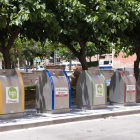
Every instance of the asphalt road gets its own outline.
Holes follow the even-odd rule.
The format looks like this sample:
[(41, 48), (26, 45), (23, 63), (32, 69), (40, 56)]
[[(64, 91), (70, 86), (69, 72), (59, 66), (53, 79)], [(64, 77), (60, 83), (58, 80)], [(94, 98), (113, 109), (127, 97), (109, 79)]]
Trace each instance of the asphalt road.
[(77, 122), (61, 124), (48, 126), (35, 128), (19, 130), (10, 131), (6, 132), (1, 132), (0, 135), (0, 140), (140, 140), (140, 114), (135, 114), (137, 115), (124, 116), (116, 117), (112, 117), (101, 119), (86, 121)]

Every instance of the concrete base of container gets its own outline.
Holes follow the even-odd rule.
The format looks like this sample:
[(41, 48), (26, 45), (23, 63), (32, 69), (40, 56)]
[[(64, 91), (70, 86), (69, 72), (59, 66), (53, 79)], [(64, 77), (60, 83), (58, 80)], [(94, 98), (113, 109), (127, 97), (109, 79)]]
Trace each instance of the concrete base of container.
[(121, 103), (110, 102), (111, 105), (115, 105), (128, 106), (133, 106), (137, 104), (136, 102), (133, 102)]
[(23, 117), (23, 112), (18, 112), (20, 113), (16, 113), (4, 114), (0, 114), (0, 119), (7, 119), (18, 118)]
[(50, 110), (44, 110), (36, 109), (37, 111), (37, 113), (47, 113), (54, 114), (61, 113), (65, 113), (70, 112), (70, 108), (66, 109), (62, 109)]
[(108, 106), (106, 105), (97, 105), (91, 106), (81, 105), (77, 105), (77, 108), (84, 109), (91, 109), (89, 110), (95, 109), (99, 109), (106, 108)]
[(131, 106), (136, 105), (136, 102), (128, 102), (123, 104), (125, 105), (123, 106)]

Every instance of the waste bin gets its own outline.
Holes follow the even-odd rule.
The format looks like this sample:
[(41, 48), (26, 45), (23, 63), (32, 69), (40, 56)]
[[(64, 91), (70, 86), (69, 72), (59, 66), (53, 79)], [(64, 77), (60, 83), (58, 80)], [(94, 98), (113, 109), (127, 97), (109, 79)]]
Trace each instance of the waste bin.
[(65, 71), (64, 70), (48, 69), (50, 70), (46, 70), (42, 71), (41, 75), (39, 76), (38, 81), (36, 87), (36, 108), (38, 113), (58, 113), (69, 112), (71, 107), (71, 88), (69, 79)]
[(97, 70), (82, 70), (82, 71), (78, 79), (76, 87), (76, 99), (77, 107), (80, 108), (94, 109), (97, 108), (105, 108), (107, 103), (107, 90), (105, 78), (102, 72)]
[(140, 75), (137, 82), (137, 102), (140, 102)]
[(3, 119), (17, 117), (21, 117), (23, 116), (24, 108), (24, 85), (21, 74), (20, 73), (18, 70), (8, 69), (1, 69), (0, 72), (0, 119)]
[(130, 105), (134, 105), (136, 104), (137, 94), (137, 90), (136, 86), (137, 86), (136, 80), (134, 75), (133, 72), (125, 71), (116, 71), (113, 75), (111, 79), (109, 91), (109, 96), (111, 104), (117, 104)]

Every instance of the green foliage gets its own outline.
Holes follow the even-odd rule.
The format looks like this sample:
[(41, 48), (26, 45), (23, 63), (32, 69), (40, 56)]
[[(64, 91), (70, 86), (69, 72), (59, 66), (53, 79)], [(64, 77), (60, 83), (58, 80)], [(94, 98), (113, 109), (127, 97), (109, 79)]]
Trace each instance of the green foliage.
[[(58, 56), (59, 56), (61, 60), (69, 61), (69, 57), (70, 51), (68, 48), (59, 48), (58, 52)], [(72, 52), (71, 53), (71, 59), (73, 60), (77, 59), (76, 58)]]
[(20, 51), (23, 57), (27, 60), (32, 60), (36, 57), (40, 57), (38, 58), (43, 59), (45, 56), (45, 58), (49, 57), (51, 52), (50, 52), (48, 48), (47, 49), (48, 42), (47, 42), (43, 44), (42, 45), (39, 41), (37, 42), (33, 40), (30, 40), (27, 46), (26, 47), (22, 47)]
[(140, 1), (134, 0), (129, 1), (125, 0), (120, 1), (118, 0), (115, 5), (111, 2), (108, 2), (115, 6), (115, 9), (111, 7), (108, 8), (112, 9), (110, 11), (114, 14), (109, 15), (109, 20), (113, 21), (108, 24), (112, 27), (116, 27), (116, 33), (110, 38), (112, 38), (115, 50), (116, 56), (118, 55), (120, 51), (124, 52), (125, 53), (124, 57), (128, 57), (129, 55), (133, 55), (135, 52), (137, 56), (136, 61), (134, 61), (134, 71), (136, 80), (138, 80), (139, 74), (140, 53), (140, 38), (139, 40), (140, 34), (139, 30), (140, 22)]
[[(38, 17), (32, 26), (28, 28), (28, 24), (26, 27), (28, 31), (29, 30), (32, 32), (29, 34), (26, 33), (26, 36), (29, 38), (33, 37), (36, 40), (40, 40), (41, 42), (46, 40), (46, 38), (53, 41), (62, 43), (64, 46), (69, 48), (73, 53), (82, 63), (82, 65), (84, 65), (83, 60), (85, 63), (85, 51), (86, 43), (89, 42), (93, 42), (96, 46), (104, 48), (105, 51), (108, 46), (107, 46), (109, 43), (109, 39), (108, 35), (110, 35), (115, 32), (115, 29), (105, 28), (103, 27), (104, 25), (108, 27), (106, 21), (108, 17), (106, 13), (106, 1), (100, 0), (89, 1), (79, 0), (56, 0), (54, 1), (42, 1), (42, 3), (40, 4), (46, 3), (46, 7), (43, 12), (45, 14), (49, 12), (49, 20), (48, 20), (43, 17), (41, 21), (40, 17)], [(79, 44), (80, 48), (78, 49), (73, 46), (73, 42), (77, 42)], [(37, 31), (38, 36), (35, 36), (35, 35)], [(34, 33), (35, 26), (37, 28)], [(89, 49), (88, 52), (89, 54)]]
[[(54, 17), (53, 13), (50, 13), (52, 12), (46, 10), (45, 3), (41, 3), (41, 1), (39, 0), (14, 0), (1, 0), (0, 3), (0, 50), (2, 53), (3, 54), (6, 66), (6, 68), (10, 68), (11, 66), (10, 62), (9, 51), (14, 43), (15, 39), (18, 37), (22, 38), (21, 39), (27, 36), (29, 39), (33, 38), (38, 39), (40, 28), (39, 30), (38, 25), (41, 29), (42, 24), (47, 29), (47, 33), (49, 31), (54, 31), (58, 30), (59, 29), (54, 27), (57, 23), (56, 19)], [(46, 33), (43, 29), (42, 31), (45, 35)], [(21, 34), (20, 35), (20, 36), (17, 35)], [(53, 33), (56, 34), (55, 32)]]
[(17, 54), (15, 52), (15, 47), (17, 51), (21, 54), (23, 59), (29, 61), (31, 61), (32, 62), (35, 57), (39, 57), (42, 61), (43, 58), (49, 58), (51, 54), (50, 48), (48, 47), (49, 45), (49, 41), (47, 41), (44, 43), (34, 41), (33, 39), (29, 40), (27, 38), (23, 38), (22, 40), (19, 38), (17, 38), (14, 43), (12, 48), (11, 49), (11, 58), (14, 60), (19, 60), (19, 58)]
[(3, 60), (3, 56), (1, 52), (0, 55), (0, 60)]
[[(91, 60), (91, 57), (97, 55), (95, 54), (99, 54), (110, 53), (111, 52), (113, 47), (112, 48), (112, 44), (111, 46), (109, 43), (107, 48), (103, 47), (106, 45), (104, 44), (101, 42), (100, 42), (99, 46), (95, 46), (95, 43), (91, 42), (87, 42), (85, 50), (85, 54), (88, 59)], [(60, 46), (56, 49), (58, 49), (58, 56), (60, 56), (62, 60), (70, 61), (69, 60), (69, 49), (64, 46)], [(72, 42), (74, 49), (75, 47), (76, 51), (80, 53), (80, 45), (78, 43), (74, 42), (73, 44)], [(76, 57), (74, 55), (72, 51), (71, 53), (71, 59), (76, 59)]]
[(27, 86), (24, 86), (24, 89), (27, 90), (35, 90), (36, 89), (36, 85), (31, 86), (31, 85)]
[[(120, 51), (122, 51), (126, 53), (126, 56), (132, 55), (136, 52), (136, 48), (138, 47), (140, 43), (139, 38), (139, 32), (140, 18), (139, 20), (140, 12), (139, 8), (140, 6), (140, 2), (135, 0), (127, 1), (128, 0), (123, 0), (121, 1), (117, 0), (116, 2), (110, 1), (108, 3), (108, 9), (110, 13), (108, 13), (108, 21), (110, 21), (108, 25), (111, 27), (114, 27), (114, 33), (111, 38), (114, 45), (116, 55), (119, 54)], [(104, 25), (103, 27), (105, 27)]]
[[(66, 60), (66, 61), (69, 61), (69, 56), (71, 52), (71, 58), (72, 60), (78, 59), (75, 57), (74, 53), (70, 51), (67, 47), (61, 44), (61, 45), (60, 45), (57, 47), (57, 50), (58, 50), (58, 55), (61, 58), (61, 60)], [(79, 52), (80, 51), (80, 47), (79, 44), (77, 42), (72, 42), (73, 46), (76, 49), (76, 51), (78, 51)], [(60, 44), (60, 43), (59, 43)]]
[[(113, 46), (116, 50), (116, 54), (122, 50), (128, 54), (126, 55), (131, 55), (135, 53), (137, 48), (139, 48), (140, 41), (139, 37), (140, 13), (140, 2), (136, 0), (110, 0), (112, 1), (104, 0), (88, 0), (90, 1), (82, 0), (47, 0), (49, 1), (41, 0), (18, 0), (20, 1), (12, 0), (7, 1), (3, 0), (0, 3), (0, 50), (3, 54), (4, 48), (10, 49), (15, 39), (20, 32), (20, 38), (27, 37), (30, 41), (32, 37), (37, 42), (45, 43), (47, 38), (52, 41), (49, 45), (50, 48), (55, 49), (59, 47), (59, 43), (63, 45), (63, 50), (60, 49), (60, 55), (68, 54), (68, 50), (70, 50), (73, 52), (74, 56), (78, 58), (85, 70), (87, 68), (85, 56), (91, 57), (92, 54), (110, 52)], [(74, 44), (75, 42), (79, 44), (79, 46)], [(33, 46), (30, 43), (30, 47), (35, 51), (31, 46)], [(31, 55), (29, 52), (27, 55)], [(53, 43), (56, 42), (55, 46)], [(38, 44), (38, 46), (43, 46)], [(69, 49), (64, 49), (66, 47)], [(31, 48), (29, 51), (31, 52)]]
[(97, 41), (99, 42), (95, 44), (96, 43), (91, 42), (87, 42), (86, 47), (86, 53), (85, 51), (86, 57), (88, 57), (91, 62), (91, 57), (96, 55), (97, 54), (101, 54), (108, 53), (112, 52), (112, 49), (113, 47), (111, 43), (106, 41), (102, 38), (97, 38), (101, 40)]

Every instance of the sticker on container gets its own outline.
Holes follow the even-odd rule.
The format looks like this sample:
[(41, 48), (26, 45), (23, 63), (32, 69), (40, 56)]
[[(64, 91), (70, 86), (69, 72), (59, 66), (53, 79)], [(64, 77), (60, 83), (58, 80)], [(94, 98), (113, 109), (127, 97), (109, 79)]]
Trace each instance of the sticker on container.
[(6, 87), (6, 103), (18, 103), (19, 101), (19, 92), (18, 87)]
[(127, 85), (127, 92), (135, 92), (135, 85)]
[(95, 84), (96, 90), (96, 97), (103, 97), (103, 84)]
[(61, 97), (68, 96), (68, 89), (66, 88), (55, 88), (55, 96), (57, 97)]

